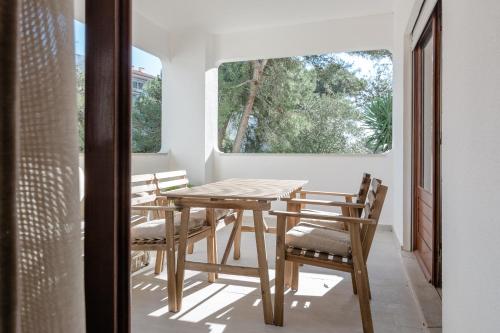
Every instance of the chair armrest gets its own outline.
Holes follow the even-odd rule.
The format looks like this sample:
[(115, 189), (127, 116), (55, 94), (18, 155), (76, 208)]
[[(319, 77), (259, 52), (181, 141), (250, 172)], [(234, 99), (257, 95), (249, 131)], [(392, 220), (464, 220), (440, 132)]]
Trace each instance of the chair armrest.
[(131, 209), (132, 210), (159, 211), (179, 211), (181, 208), (177, 206), (132, 206)]
[(335, 216), (326, 214), (316, 213), (297, 212), (279, 211), (269, 211), (269, 215), (281, 216), (299, 218), (306, 218), (322, 220), (342, 222), (350, 224), (376, 224), (376, 221), (373, 219), (360, 218), (339, 216)]
[(286, 198), (282, 200), (290, 203), (315, 205), (332, 206), (341, 207), (354, 208), (358, 208), (362, 209), (366, 206), (363, 204), (355, 203), (351, 203), (338, 201), (318, 200), (308, 199)]
[(307, 190), (303, 190), (298, 192), (301, 193), (315, 195), (335, 196), (342, 197), (351, 197), (353, 198), (358, 196), (358, 194), (356, 193), (349, 193), (337, 192), (321, 191)]

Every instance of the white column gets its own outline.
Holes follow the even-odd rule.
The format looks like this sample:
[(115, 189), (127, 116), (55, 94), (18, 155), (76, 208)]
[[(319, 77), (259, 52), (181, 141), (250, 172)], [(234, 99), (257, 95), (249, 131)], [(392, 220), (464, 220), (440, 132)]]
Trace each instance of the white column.
[(188, 30), (170, 34), (171, 56), (164, 62), (163, 85), (162, 121), (162, 152), (169, 152), (169, 170), (186, 169), (192, 184), (201, 184), (211, 180), (211, 159), (213, 143), (211, 131), (216, 124), (217, 98), (217, 86), (215, 86), (215, 97), (211, 94), (207, 94), (205, 81), (208, 77), (211, 82), (217, 82), (217, 74), (206, 70), (210, 39), (206, 33), (193, 30)]
[(409, 17), (413, 6), (413, 1), (409, 0), (395, 2), (394, 12), (393, 47), (392, 51), (393, 55), (393, 145), (392, 150), (394, 158), (393, 163), (393, 183), (394, 185), (391, 193), (394, 205), (394, 231), (400, 242), (406, 250), (410, 249), (412, 244), (411, 237), (411, 56), (409, 48), (409, 39), (407, 30)]

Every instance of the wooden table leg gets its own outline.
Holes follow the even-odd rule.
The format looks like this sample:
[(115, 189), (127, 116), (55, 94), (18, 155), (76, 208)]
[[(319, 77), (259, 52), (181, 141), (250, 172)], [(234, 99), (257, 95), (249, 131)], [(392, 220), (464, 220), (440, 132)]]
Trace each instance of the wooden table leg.
[[(234, 240), (233, 253), (233, 258), (234, 260), (238, 260), (240, 259), (241, 251), (241, 247), (242, 227), (242, 223), (240, 223), (237, 228)], [(242, 217), (243, 219), (243, 214)]]
[(190, 207), (186, 207), (182, 209), (181, 219), (181, 223), (179, 235), (179, 242), (177, 263), (176, 278), (177, 310), (180, 311), (182, 306), (183, 289), (184, 283), (185, 266), (187, 245), (188, 229), (188, 223), (190, 216)]
[(241, 227), (243, 216), (243, 212), (242, 210), (237, 212), (237, 218), (233, 225), (233, 228), (226, 246), (221, 263), (225, 265), (227, 262), (233, 243), (235, 244), (235, 252), (236, 250), (236, 243), (234, 243), (236, 237), (238, 233), (238, 231), (241, 232)]
[[(207, 262), (213, 264), (217, 264), (217, 250), (216, 233), (216, 229), (215, 210), (212, 208), (207, 208), (207, 222), (211, 229), (210, 235), (207, 239)], [(217, 273), (210, 272), (208, 275), (208, 282), (213, 283), (217, 277)]]
[(279, 326), (283, 326), (284, 304), (284, 293), (285, 289), (284, 282), (285, 256), (285, 243), (286, 221), (286, 217), (280, 214), (277, 219), (276, 246), (276, 261), (275, 292), (275, 309), (274, 313), (275, 319), (275, 325)]
[(264, 236), (264, 227), (262, 211), (258, 210), (254, 210), (253, 213), (254, 217), (255, 233), (257, 252), (259, 272), (260, 278), (260, 282), (262, 297), (262, 302), (264, 314), (265, 324), (273, 324), (274, 322), (269, 279), (268, 270), (268, 265), (267, 261), (265, 241)]

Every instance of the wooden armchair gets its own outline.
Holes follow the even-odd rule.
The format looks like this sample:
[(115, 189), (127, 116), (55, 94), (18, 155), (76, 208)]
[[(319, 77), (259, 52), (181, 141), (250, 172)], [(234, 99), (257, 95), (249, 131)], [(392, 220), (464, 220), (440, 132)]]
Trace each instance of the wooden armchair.
[[(294, 199), (297, 195), (301, 200), (307, 200), (308, 195), (331, 197), (342, 197), (346, 203), (352, 203), (354, 198), (356, 203), (364, 204), (368, 191), (370, 185), (371, 175), (367, 173), (364, 173), (361, 182), (360, 187), (357, 193), (330, 192), (324, 191), (302, 190), (294, 193)], [(254, 231), (253, 227), (244, 226), (240, 226), (236, 229), (234, 239), (233, 257), (236, 261), (240, 258), (241, 236), (242, 232), (252, 232)], [(294, 265), (294, 271), (292, 283), (292, 289), (296, 290), (298, 287), (298, 265)], [(314, 204), (315, 199), (302, 202), (301, 209), (305, 211), (326, 213), (327, 212), (306, 209), (306, 203)], [(340, 206), (342, 215), (349, 215), (349, 207)], [(265, 223), (265, 230), (269, 233), (276, 233), (276, 228), (268, 227)], [(341, 228), (342, 224), (338, 222), (330, 222), (331, 225), (336, 224)], [(357, 214), (361, 213), (361, 209), (357, 209)], [(336, 213), (329, 213), (333, 215), (340, 215)]]
[[(165, 253), (167, 265), (168, 293), (169, 311), (178, 312), (177, 297), (178, 291), (176, 287), (175, 262), (175, 251), (178, 246), (178, 236), (181, 223), (181, 213), (178, 208), (170, 204), (168, 198), (158, 195), (158, 186), (154, 175), (137, 175), (132, 177), (131, 200), (132, 212), (140, 214), (133, 217), (131, 225), (131, 248), (135, 251), (157, 251), (156, 273), (161, 270), (162, 263)], [(215, 234), (213, 226), (215, 222), (215, 212), (199, 208), (190, 209), (188, 227), (188, 246), (206, 238), (208, 243), (213, 244), (215, 240)], [(207, 263), (215, 263), (214, 246), (209, 246), (207, 253)], [(214, 282), (215, 274), (209, 274), (209, 281)]]
[[(364, 333), (369, 333), (373, 332), (370, 304), (370, 291), (366, 264), (388, 187), (381, 185), (381, 180), (373, 179), (371, 189), (367, 195), (367, 202), (363, 205), (355, 203), (328, 202), (322, 204), (335, 205), (346, 207), (355, 215), (355, 210), (361, 208), (364, 212), (363, 217), (351, 216), (337, 216), (325, 213), (289, 211), (271, 211), (270, 214), (277, 216), (275, 310), (275, 324), (283, 326), (284, 291), (285, 287), (285, 261), (301, 264), (316, 266), (349, 272), (357, 286)], [(287, 219), (308, 219), (322, 221), (341, 222), (346, 225), (348, 230), (344, 230), (307, 222), (301, 222), (287, 231)], [(288, 204), (297, 206), (304, 205), (304, 199), (290, 199)]]
[[(335, 216), (342, 215), (360, 217), (369, 189), (371, 181), (371, 175), (365, 172), (362, 177), (359, 189), (357, 193), (349, 193), (337, 192), (321, 191), (303, 190), (294, 195), (291, 199), (296, 199), (292, 202), (300, 202), (300, 205), (293, 204), (289, 201), (287, 210), (291, 210), (314, 213), (327, 214)], [(290, 286), (292, 290), (297, 290), (299, 282), (299, 265), (295, 263), (291, 265), (291, 273), (287, 274), (285, 282), (287, 286)], [(312, 219), (302, 219), (300, 221), (312, 223), (323, 226), (343, 230), (347, 230), (346, 226), (343, 222)], [(336, 212), (308, 209), (307, 207), (312, 205), (317, 206), (334, 207), (340, 209), (340, 214)], [(291, 227), (298, 223), (298, 218), (290, 218), (288, 224)], [(320, 200), (307, 198), (308, 195), (321, 196), (326, 198)], [(332, 198), (343, 198), (343, 201), (337, 201), (325, 200)], [(356, 288), (354, 278), (353, 281), (353, 290), (356, 295)], [(353, 203), (353, 198), (356, 201)]]

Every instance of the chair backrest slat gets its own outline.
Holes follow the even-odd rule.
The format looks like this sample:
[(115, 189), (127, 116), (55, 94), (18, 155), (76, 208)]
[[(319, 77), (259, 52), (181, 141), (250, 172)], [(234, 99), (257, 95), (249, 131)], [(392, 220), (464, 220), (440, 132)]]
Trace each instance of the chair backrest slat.
[(371, 177), (371, 175), (367, 173), (364, 173), (362, 179), (358, 193), (358, 196), (356, 202), (361, 204), (365, 203), (366, 197), (370, 187)]
[(365, 205), (364, 213), (364, 217), (375, 220), (376, 224), (367, 225), (363, 225), (361, 237), (362, 238), (363, 254), (366, 260), (368, 256), (373, 240), (380, 216), (385, 199), (388, 187), (381, 184), (383, 183), (378, 179), (374, 178), (371, 183), (371, 188), (367, 195), (367, 199)]
[[(371, 175), (367, 173), (364, 173), (361, 182), (356, 201), (356, 203), (363, 204), (365, 203), (371, 180)], [(362, 213), (363, 209), (355, 209), (355, 211), (356, 217), (360, 217)]]

